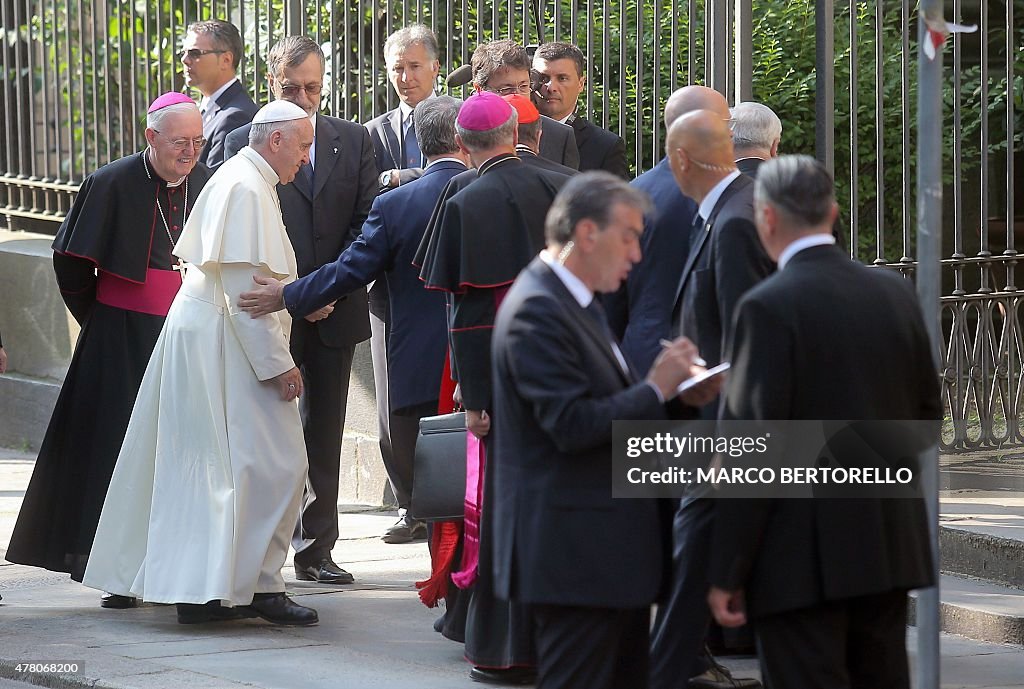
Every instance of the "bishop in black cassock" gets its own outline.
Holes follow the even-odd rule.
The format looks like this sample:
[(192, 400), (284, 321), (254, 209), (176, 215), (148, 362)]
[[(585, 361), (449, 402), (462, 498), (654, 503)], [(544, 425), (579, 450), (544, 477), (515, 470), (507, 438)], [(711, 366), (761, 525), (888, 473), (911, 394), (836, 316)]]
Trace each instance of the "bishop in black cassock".
[[(476, 178), (469, 172), (454, 177), (441, 198), (419, 248), (415, 264), (421, 266), (420, 276), (427, 288), (445, 291), (449, 298), (453, 375), (459, 383), (465, 409), (478, 412), (492, 410), (491, 338), (498, 307), (515, 278), (543, 248), (545, 216), (558, 191), (570, 177), (524, 164), (515, 154), (516, 114), (510, 105), (495, 94), (482, 92), (467, 99), (456, 122), (460, 144), (471, 156), (477, 168)], [(469, 510), (466, 516), (466, 537), (461, 570), (452, 578), (470, 597), (465, 625), (466, 657), (475, 665), (471, 676), (485, 681), (496, 671), (535, 665), (531, 626), (532, 620), (522, 606), (495, 599), (489, 579), (489, 545), (485, 539), (476, 542), (481, 513)], [(462, 634), (458, 620), (446, 619), (444, 633), (458, 640)], [(462, 595), (449, 596), (448, 609), (457, 612), (465, 601)], [(500, 143), (484, 148), (477, 145), (481, 140), (493, 142), (500, 139)], [(497, 130), (507, 130), (507, 136), (494, 136)], [(476, 500), (488, 489), (481, 485)], [(489, 486), (486, 471), (480, 474)]]
[(149, 148), (113, 161), (86, 178), (53, 243), (55, 275), (66, 306), (82, 327), (76, 347), (35, 464), (33, 473), (5, 558), (13, 562), (69, 573), (81, 582), (108, 486), (140, 384), (169, 307), (181, 283), (178, 262), (171, 253), (194, 201), (212, 173), (196, 161), (204, 142), (201, 117), (193, 101), (179, 92), (160, 96), (150, 107), (146, 132)]

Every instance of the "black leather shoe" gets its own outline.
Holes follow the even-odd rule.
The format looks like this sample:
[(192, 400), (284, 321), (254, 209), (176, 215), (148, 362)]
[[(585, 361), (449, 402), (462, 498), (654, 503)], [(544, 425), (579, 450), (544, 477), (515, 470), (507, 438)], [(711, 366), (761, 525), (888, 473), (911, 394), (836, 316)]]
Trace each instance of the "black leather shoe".
[(126, 609), (138, 607), (138, 599), (134, 597), (110, 593), (104, 593), (101, 597), (100, 607), (110, 609)]
[(502, 669), (491, 669), (474, 666), (469, 673), (469, 677), (476, 682), (499, 685), (527, 685), (536, 683), (536, 672), (535, 668), (517, 667)]
[(285, 593), (256, 593), (250, 606), (242, 606), (245, 611), (250, 611), (259, 617), (274, 624), (293, 626), (310, 626), (318, 623), (318, 613), (313, 609), (293, 602)]
[(355, 581), (353, 575), (341, 568), (329, 558), (324, 558), (316, 563), (306, 567), (295, 561), (294, 566), (296, 578), (301, 581), (311, 581), (329, 584), (351, 584)]
[(392, 544), (399, 544), (406, 543), (420, 539), (425, 539), (427, 535), (427, 528), (425, 522), (416, 520), (404, 515), (395, 524), (388, 528), (382, 538), (385, 543)]
[(227, 621), (252, 618), (256, 616), (255, 612), (247, 610), (243, 607), (222, 607), (219, 601), (212, 601), (205, 604), (194, 604), (180, 603), (176, 604), (177, 620), (179, 624), (194, 624), (210, 622)]

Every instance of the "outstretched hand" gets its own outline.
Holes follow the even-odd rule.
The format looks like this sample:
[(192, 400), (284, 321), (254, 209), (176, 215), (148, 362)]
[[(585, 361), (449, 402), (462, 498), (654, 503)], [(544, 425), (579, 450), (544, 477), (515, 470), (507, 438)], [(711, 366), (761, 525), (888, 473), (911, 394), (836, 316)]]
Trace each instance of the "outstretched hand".
[(285, 309), (283, 294), (284, 283), (273, 278), (254, 275), (253, 280), (259, 287), (249, 291), (240, 293), (237, 306), (242, 310), (248, 312), (253, 319), (259, 317)]

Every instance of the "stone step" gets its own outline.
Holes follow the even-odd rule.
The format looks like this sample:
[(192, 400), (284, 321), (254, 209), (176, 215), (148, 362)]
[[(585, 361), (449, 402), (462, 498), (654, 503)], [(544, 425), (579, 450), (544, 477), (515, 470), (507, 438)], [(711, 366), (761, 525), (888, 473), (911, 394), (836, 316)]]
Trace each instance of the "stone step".
[(1024, 540), (997, 535), (973, 528), (943, 523), (939, 533), (942, 573), (972, 578), (1024, 590)]
[[(1002, 644), (1024, 645), (1024, 591), (1013, 588), (967, 578), (944, 575), (940, 579), (940, 619), (941, 631), (979, 641)], [(916, 591), (909, 600), (908, 623), (916, 627)]]

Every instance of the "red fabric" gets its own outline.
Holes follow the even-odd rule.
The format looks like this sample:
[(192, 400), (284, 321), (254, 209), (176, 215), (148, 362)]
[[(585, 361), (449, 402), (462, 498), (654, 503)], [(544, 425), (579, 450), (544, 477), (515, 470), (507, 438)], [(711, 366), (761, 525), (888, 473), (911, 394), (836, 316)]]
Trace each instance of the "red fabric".
[(96, 298), (98, 302), (121, 309), (155, 315), (166, 316), (169, 309), (182, 283), (182, 275), (177, 271), (148, 268), (145, 283), (138, 284), (102, 270), (98, 271), (96, 290)]

